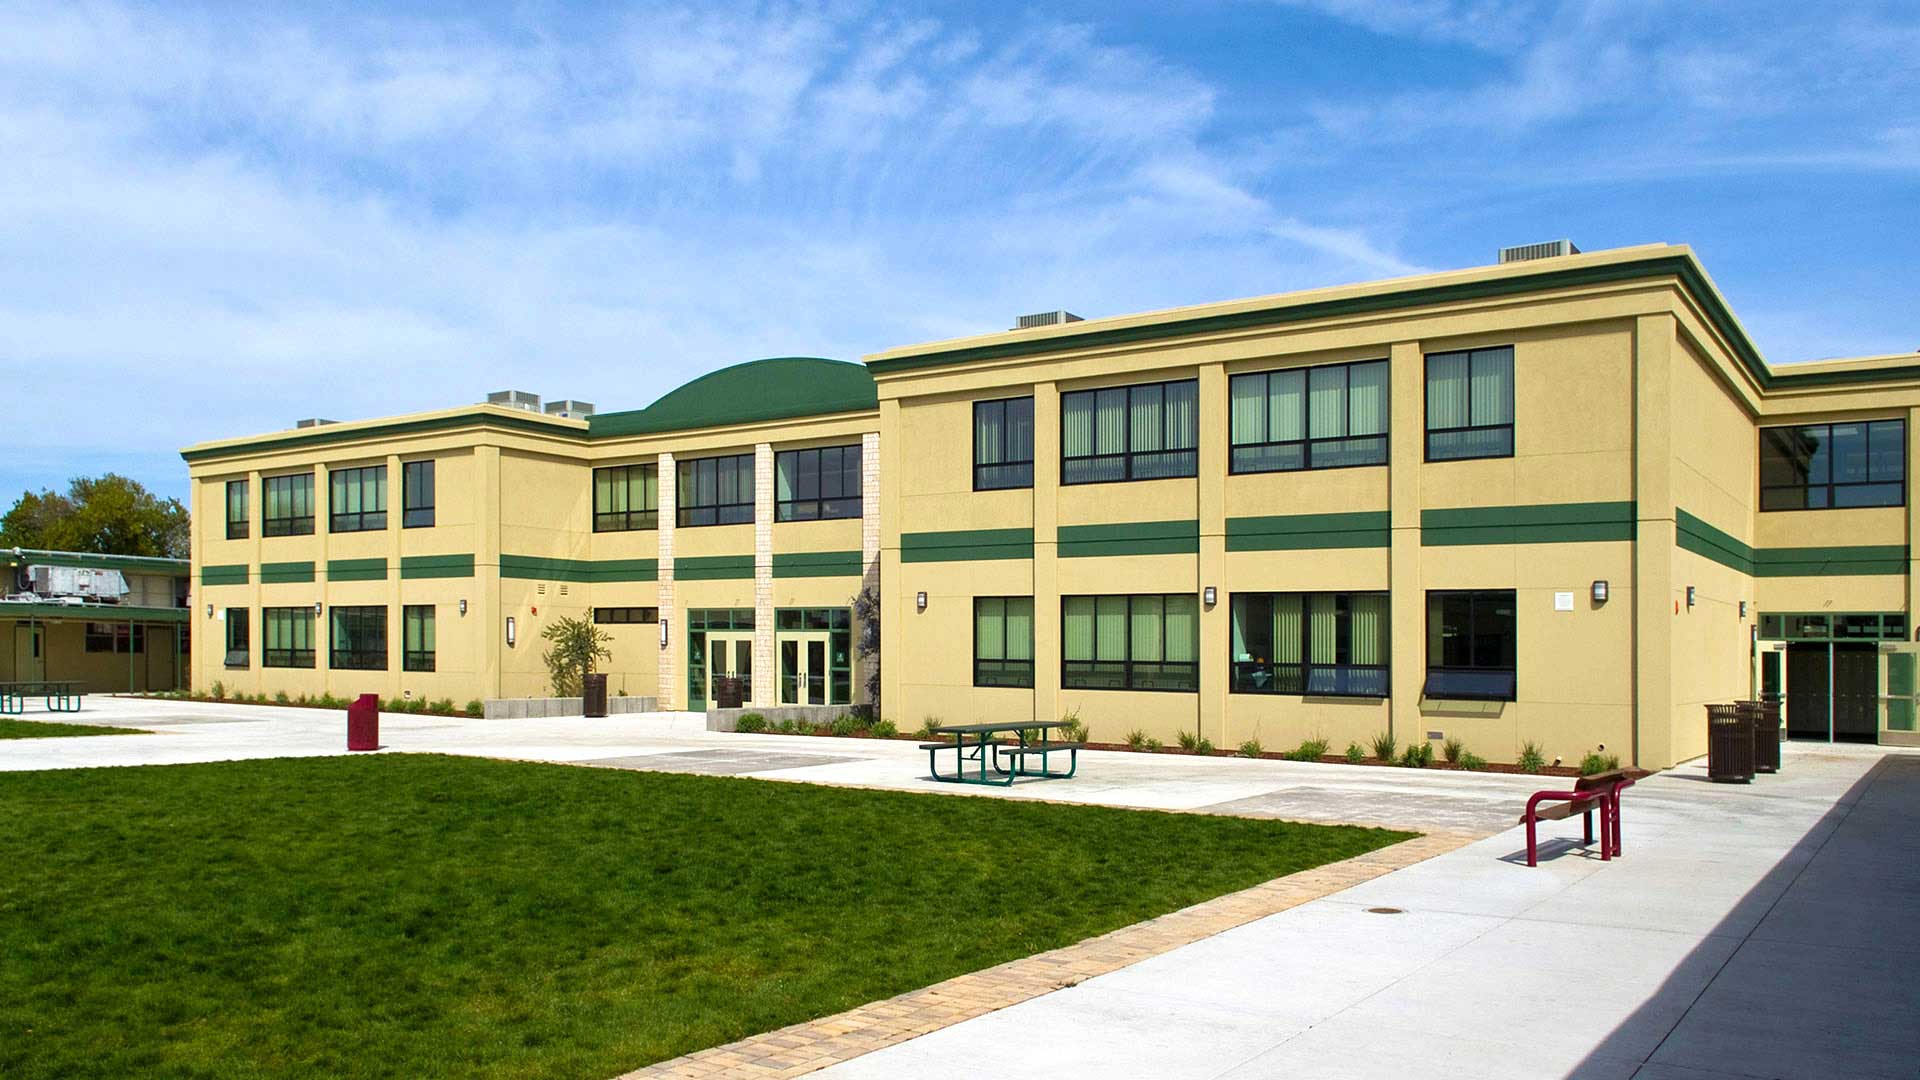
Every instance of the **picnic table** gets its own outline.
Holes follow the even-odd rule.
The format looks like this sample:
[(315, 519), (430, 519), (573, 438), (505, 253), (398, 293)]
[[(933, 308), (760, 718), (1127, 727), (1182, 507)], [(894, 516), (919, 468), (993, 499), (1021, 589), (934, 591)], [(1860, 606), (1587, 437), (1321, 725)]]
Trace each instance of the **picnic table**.
[(77, 712), (81, 710), (82, 694), (74, 690), (77, 680), (43, 680), (0, 681), (0, 715), (19, 715), (24, 712), (26, 698), (30, 696), (45, 696), (48, 710), (55, 712)]
[[(931, 734), (952, 737), (952, 742), (925, 742), (919, 747), (928, 752), (930, 775), (935, 781), (1010, 786), (1017, 777), (1068, 779), (1077, 771), (1077, 753), (1086, 743), (1053, 740), (1050, 733), (1073, 725), (1060, 721), (1022, 721), (933, 727)], [(936, 765), (941, 751), (954, 753), (954, 774), (943, 776)], [(1069, 754), (1069, 768), (1063, 772), (1051, 771), (1049, 757), (1055, 753)], [(976, 763), (975, 775), (968, 776), (967, 763)], [(1029, 763), (1036, 755), (1041, 760), (1037, 769)], [(1015, 736), (1011, 743), (997, 737), (1004, 735)]]

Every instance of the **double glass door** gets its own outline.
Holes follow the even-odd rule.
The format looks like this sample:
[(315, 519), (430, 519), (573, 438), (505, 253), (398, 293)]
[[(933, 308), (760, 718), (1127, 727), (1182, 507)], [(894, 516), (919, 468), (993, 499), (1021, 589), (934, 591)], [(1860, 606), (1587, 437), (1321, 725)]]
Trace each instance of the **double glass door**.
[(742, 703), (753, 701), (752, 685), (753, 635), (751, 631), (744, 633), (721, 633), (709, 632), (706, 637), (708, 682), (706, 699), (710, 706), (717, 701), (715, 690), (718, 680), (731, 677), (741, 680)]
[(780, 703), (784, 705), (828, 705), (828, 683), (830, 634), (826, 632), (781, 633), (778, 646), (780, 673)]

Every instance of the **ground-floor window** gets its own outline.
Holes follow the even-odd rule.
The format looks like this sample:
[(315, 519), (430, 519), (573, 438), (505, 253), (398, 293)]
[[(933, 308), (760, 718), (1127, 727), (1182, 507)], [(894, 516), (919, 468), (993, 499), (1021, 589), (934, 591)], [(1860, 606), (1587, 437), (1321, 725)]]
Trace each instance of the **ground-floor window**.
[(315, 667), (314, 634), (315, 614), (313, 609), (305, 607), (283, 607), (262, 609), (264, 633), (263, 667), (286, 668), (311, 668)]
[(387, 670), (387, 643), (386, 608), (382, 606), (361, 606), (357, 607), (335, 607), (332, 611), (333, 638), (330, 655), (330, 667), (339, 670)]
[(1387, 593), (1236, 593), (1231, 600), (1232, 651), (1231, 692), (1342, 696), (1385, 697), (1389, 695), (1389, 606)]
[(778, 673), (779, 704), (799, 705), (850, 705), (852, 701), (852, 619), (849, 607), (779, 609), (774, 616)]
[(410, 672), (432, 672), (436, 670), (436, 608), (431, 605), (408, 605), (403, 608), (403, 670)]
[(124, 654), (145, 652), (145, 640), (144, 627), (139, 624), (90, 623), (85, 624), (84, 641), (84, 651), (90, 653), (113, 653)]
[(250, 648), (250, 613), (248, 608), (226, 608), (225, 613), (225, 666), (230, 669), (243, 669), (249, 666)]
[(1117, 689), (1191, 692), (1198, 690), (1198, 601), (1192, 594), (1123, 596), (1069, 596), (1062, 599), (1062, 686), (1071, 689)]
[(1029, 597), (977, 597), (974, 602), (974, 666), (973, 685), (980, 687), (1005, 687), (1030, 688), (1034, 686), (1033, 638), (1033, 599)]
[(1423, 694), (1430, 698), (1486, 700), (1516, 700), (1516, 593), (1512, 590), (1447, 590), (1427, 593), (1428, 669)]

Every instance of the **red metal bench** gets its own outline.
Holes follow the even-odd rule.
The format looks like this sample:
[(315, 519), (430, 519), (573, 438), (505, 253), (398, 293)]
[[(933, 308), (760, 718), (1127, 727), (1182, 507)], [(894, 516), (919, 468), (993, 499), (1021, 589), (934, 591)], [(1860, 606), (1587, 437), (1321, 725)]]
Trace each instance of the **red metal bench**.
[[(1600, 814), (1602, 860), (1607, 861), (1621, 854), (1620, 793), (1641, 775), (1634, 770), (1618, 769), (1578, 778), (1573, 791), (1540, 791), (1531, 796), (1520, 820), (1527, 826), (1527, 866), (1537, 866), (1536, 825), (1540, 820), (1562, 820), (1577, 814), (1584, 815), (1585, 843), (1591, 845), (1595, 840), (1593, 816), (1596, 811)], [(1553, 804), (1542, 808), (1541, 803)]]

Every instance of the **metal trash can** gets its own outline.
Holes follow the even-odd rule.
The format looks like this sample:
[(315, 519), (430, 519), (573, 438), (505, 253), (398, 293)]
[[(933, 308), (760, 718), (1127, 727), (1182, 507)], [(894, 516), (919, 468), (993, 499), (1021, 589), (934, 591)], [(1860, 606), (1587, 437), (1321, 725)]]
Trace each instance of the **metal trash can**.
[(1706, 704), (1708, 727), (1708, 772), (1710, 781), (1747, 783), (1753, 779), (1755, 753), (1752, 720), (1736, 704)]
[(1767, 706), (1761, 700), (1735, 702), (1736, 706), (1746, 718), (1751, 728), (1754, 745), (1754, 768), (1756, 773), (1777, 774), (1780, 762), (1780, 751), (1778, 729), (1778, 713), (1774, 712), (1773, 721), (1769, 726)]
[(602, 673), (588, 673), (583, 676), (583, 716), (590, 718), (605, 718), (608, 714), (607, 676)]
[(379, 749), (379, 700), (376, 694), (361, 694), (348, 707), (348, 751), (369, 751)]
[(743, 682), (739, 677), (725, 676), (713, 679), (715, 708), (743, 708), (744, 691)]
[(1783, 745), (1787, 738), (1782, 719), (1782, 701), (1779, 695), (1767, 695), (1762, 698), (1763, 711), (1762, 738), (1765, 745), (1765, 752), (1771, 755), (1772, 771), (1777, 773), (1783, 767)]

